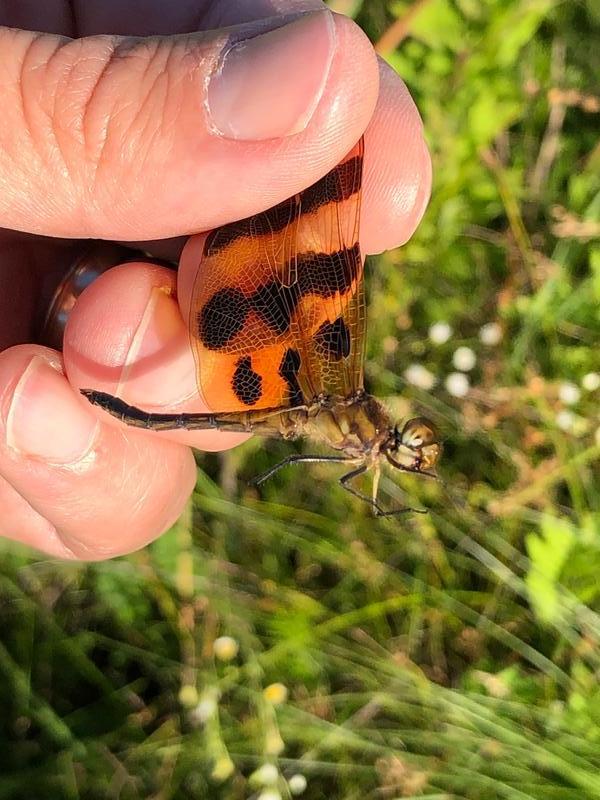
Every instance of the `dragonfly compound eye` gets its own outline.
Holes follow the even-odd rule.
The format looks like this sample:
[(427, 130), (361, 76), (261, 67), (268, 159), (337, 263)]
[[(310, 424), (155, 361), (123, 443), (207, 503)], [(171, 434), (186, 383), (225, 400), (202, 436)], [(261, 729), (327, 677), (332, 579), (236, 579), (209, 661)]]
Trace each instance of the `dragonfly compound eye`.
[(437, 429), (431, 421), (423, 417), (418, 417), (410, 420), (405, 424), (399, 436), (399, 442), (403, 445), (412, 449), (426, 448), (431, 445), (439, 444), (439, 435)]

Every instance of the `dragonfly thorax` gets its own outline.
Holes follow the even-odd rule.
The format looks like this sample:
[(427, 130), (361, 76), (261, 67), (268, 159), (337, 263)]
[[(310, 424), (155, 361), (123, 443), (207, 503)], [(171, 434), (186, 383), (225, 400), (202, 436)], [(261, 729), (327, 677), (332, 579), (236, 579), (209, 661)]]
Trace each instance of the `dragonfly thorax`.
[(370, 395), (362, 394), (353, 399), (331, 398), (314, 406), (309, 412), (304, 432), (351, 458), (364, 463), (374, 463), (384, 458), (395, 468), (412, 472), (428, 472), (434, 468), (440, 456), (441, 448), (438, 434), (433, 423), (422, 417), (411, 419), (402, 428), (393, 426), (388, 412), (378, 400)]
[(390, 437), (392, 430), (388, 413), (376, 399), (369, 395), (363, 394), (351, 399), (334, 397), (319, 401), (309, 410), (305, 433), (309, 436), (322, 442), (335, 450), (341, 451), (349, 457), (361, 460), (366, 459), (372, 454), (376, 456), (382, 444)]

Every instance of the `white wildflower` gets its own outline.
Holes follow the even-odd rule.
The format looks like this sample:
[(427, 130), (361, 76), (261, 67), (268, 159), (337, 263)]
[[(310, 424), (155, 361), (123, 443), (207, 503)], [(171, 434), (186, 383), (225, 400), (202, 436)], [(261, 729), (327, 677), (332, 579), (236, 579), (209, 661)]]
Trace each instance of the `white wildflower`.
[(572, 430), (575, 420), (575, 416), (571, 411), (564, 409), (559, 412), (556, 416), (556, 423), (559, 428), (564, 431), (568, 431)]
[(470, 348), (466, 346), (462, 346), (457, 348), (453, 355), (453, 363), (456, 369), (458, 369), (463, 372), (471, 371), (475, 366), (477, 361), (475, 352)]
[(445, 382), (446, 390), (453, 396), (459, 398), (465, 397), (468, 393), (470, 386), (468, 377), (464, 373), (453, 372), (448, 375)]
[(262, 791), (258, 796), (258, 800), (281, 800), (281, 794), (277, 790), (273, 788), (269, 788)]
[(502, 327), (496, 322), (485, 323), (480, 329), (479, 334), (480, 341), (485, 345), (490, 346), (498, 345), (502, 338)]
[(274, 705), (279, 705), (286, 702), (288, 694), (288, 689), (282, 682), (276, 682), (267, 686), (263, 691), (263, 695), (267, 701)]
[(197, 704), (190, 712), (190, 722), (197, 724), (202, 724), (206, 722), (217, 713), (219, 694), (216, 689), (211, 688), (204, 691)]
[(563, 382), (559, 388), (559, 399), (566, 405), (575, 405), (580, 399), (581, 393), (578, 386), (570, 382)]
[(589, 392), (593, 392), (600, 388), (600, 374), (596, 372), (590, 372), (583, 376), (581, 383), (584, 390)]
[(252, 778), (261, 785), (268, 786), (277, 782), (279, 775), (277, 767), (274, 764), (266, 763), (262, 765), (253, 773)]
[(307, 786), (307, 781), (306, 777), (302, 774), (297, 773), (290, 777), (288, 784), (291, 794), (296, 796), (302, 794), (306, 790)]
[(439, 345), (446, 343), (451, 337), (453, 332), (451, 326), (445, 322), (437, 322), (432, 325), (429, 330), (429, 337), (432, 343)]
[(404, 372), (404, 377), (407, 382), (425, 391), (428, 391), (432, 389), (436, 382), (436, 378), (427, 368), (420, 364), (416, 363), (409, 365)]
[(236, 657), (239, 649), (239, 644), (232, 636), (221, 636), (216, 639), (213, 644), (213, 651), (216, 658), (221, 661), (230, 661)]

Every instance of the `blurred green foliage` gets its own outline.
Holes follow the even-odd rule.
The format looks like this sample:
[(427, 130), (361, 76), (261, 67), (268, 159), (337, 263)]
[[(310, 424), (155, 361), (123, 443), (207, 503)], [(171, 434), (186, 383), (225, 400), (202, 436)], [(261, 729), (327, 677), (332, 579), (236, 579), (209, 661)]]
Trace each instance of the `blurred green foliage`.
[[(446, 441), (440, 483), (388, 476), (382, 485), (386, 502), (427, 506), (431, 513), (379, 521), (338, 487), (330, 464), (277, 474), (259, 499), (246, 480), (288, 453), (289, 445), (254, 441), (223, 457), (201, 456), (197, 489), (186, 515), (161, 541), (131, 557), (88, 566), (50, 563), (3, 542), (0, 572), (0, 798), (257, 798), (275, 800), (306, 782), (305, 798), (374, 798), (566, 800), (600, 799), (600, 420), (594, 374), (600, 371), (600, 88), (600, 13), (596, 3), (546, 0), (332, 0), (331, 6), (353, 15), (409, 86), (423, 117), (434, 162), (434, 192), (423, 223), (407, 246), (371, 261), (368, 377), (371, 389), (403, 414), (423, 411), (437, 421)], [(459, 345), (469, 347), (477, 358), (465, 396), (457, 396), (453, 356)], [(223, 634), (235, 638), (240, 652), (226, 661), (215, 643)], [(427, 370), (434, 387), (409, 379), (411, 364)], [(429, 334), (435, 322), (451, 326), (447, 342)]]

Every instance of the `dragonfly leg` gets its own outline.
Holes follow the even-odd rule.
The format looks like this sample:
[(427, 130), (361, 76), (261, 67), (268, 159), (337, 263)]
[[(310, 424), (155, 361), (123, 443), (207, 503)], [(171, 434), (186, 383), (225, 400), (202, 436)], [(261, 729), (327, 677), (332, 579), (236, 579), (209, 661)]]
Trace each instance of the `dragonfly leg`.
[(368, 466), (364, 465), (340, 477), (339, 482), (342, 487), (351, 494), (367, 503), (373, 510), (376, 516), (383, 516), (385, 513), (373, 498), (366, 495), (357, 489), (349, 485), (349, 481), (350, 481), (366, 472)]
[(318, 463), (327, 462), (342, 463), (355, 460), (350, 458), (339, 456), (316, 455), (292, 454), (280, 462), (254, 478), (250, 482), (251, 485), (259, 486), (271, 477), (282, 468), (288, 465), (296, 463)]
[(372, 509), (375, 515), (379, 517), (388, 517), (395, 516), (409, 512), (422, 513), (427, 513), (426, 510), (409, 507), (404, 507), (387, 511), (381, 508), (374, 497), (370, 497), (349, 485), (349, 481), (365, 473), (368, 466), (364, 465), (352, 471), (341, 477), (339, 482), (348, 492), (367, 503)]

